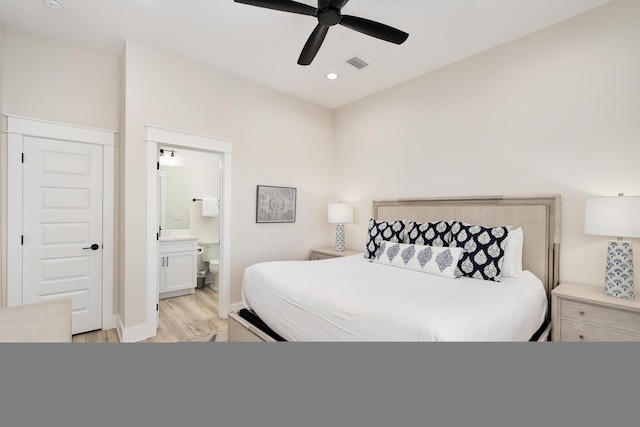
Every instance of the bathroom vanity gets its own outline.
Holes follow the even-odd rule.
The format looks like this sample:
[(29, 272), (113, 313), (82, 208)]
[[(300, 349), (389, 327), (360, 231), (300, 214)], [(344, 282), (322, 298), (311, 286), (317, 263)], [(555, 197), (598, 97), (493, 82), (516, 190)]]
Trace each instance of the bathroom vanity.
[(159, 238), (159, 299), (172, 297), (194, 293), (197, 285), (197, 237), (193, 236), (164, 236)]

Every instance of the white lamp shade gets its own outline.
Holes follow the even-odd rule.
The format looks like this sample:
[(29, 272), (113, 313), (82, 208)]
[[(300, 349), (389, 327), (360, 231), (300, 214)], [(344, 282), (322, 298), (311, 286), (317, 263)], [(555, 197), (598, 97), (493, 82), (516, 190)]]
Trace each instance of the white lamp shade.
[(328, 223), (336, 223), (340, 224), (349, 223), (353, 222), (353, 206), (349, 204), (339, 203), (332, 203), (328, 205)]
[(640, 237), (640, 197), (613, 196), (611, 197), (594, 197), (586, 199), (585, 208), (585, 216), (584, 233), (589, 234), (620, 237)]

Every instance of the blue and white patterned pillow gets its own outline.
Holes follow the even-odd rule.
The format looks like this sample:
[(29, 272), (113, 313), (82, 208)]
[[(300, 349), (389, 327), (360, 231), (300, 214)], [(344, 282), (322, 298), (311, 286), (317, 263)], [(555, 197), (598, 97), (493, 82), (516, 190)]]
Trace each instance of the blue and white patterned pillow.
[(413, 221), (408, 221), (405, 231), (405, 239), (403, 243), (424, 245), (433, 246), (449, 246), (451, 239), (451, 233), (452, 221), (419, 222)]
[(512, 226), (487, 227), (469, 224), (455, 220), (452, 225), (452, 240), (449, 247), (461, 247), (465, 250), (459, 261), (456, 274), (483, 280), (501, 281), (501, 271), (504, 258), (506, 239)]
[(375, 256), (381, 242), (384, 240), (395, 242), (403, 242), (405, 225), (404, 221), (398, 220), (391, 222), (370, 219), (368, 229), (368, 234), (364, 257), (368, 259), (373, 259)]
[(445, 247), (411, 244), (383, 241), (373, 261), (382, 264), (390, 265), (421, 272), (451, 278), (456, 278), (456, 269), (460, 258), (463, 252), (463, 248), (453, 247)]

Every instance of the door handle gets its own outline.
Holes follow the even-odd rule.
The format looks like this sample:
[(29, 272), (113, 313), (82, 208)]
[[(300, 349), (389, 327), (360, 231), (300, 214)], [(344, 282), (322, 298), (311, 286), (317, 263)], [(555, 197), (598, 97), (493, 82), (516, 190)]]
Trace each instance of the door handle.
[(93, 244), (89, 247), (82, 248), (84, 249), (87, 250), (85, 249), (90, 249), (95, 251), (95, 250), (99, 249), (99, 245), (96, 243)]

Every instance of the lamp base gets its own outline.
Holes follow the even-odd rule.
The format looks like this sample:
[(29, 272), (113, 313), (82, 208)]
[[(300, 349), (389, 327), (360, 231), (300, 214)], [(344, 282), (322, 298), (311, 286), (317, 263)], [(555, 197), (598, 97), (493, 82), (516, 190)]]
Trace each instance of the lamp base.
[(605, 294), (614, 297), (631, 299), (634, 298), (633, 267), (633, 254), (631, 241), (615, 241), (611, 240), (608, 245), (607, 262), (605, 280)]
[(343, 252), (345, 249), (345, 229), (344, 224), (336, 224), (336, 235), (335, 250), (339, 252)]

